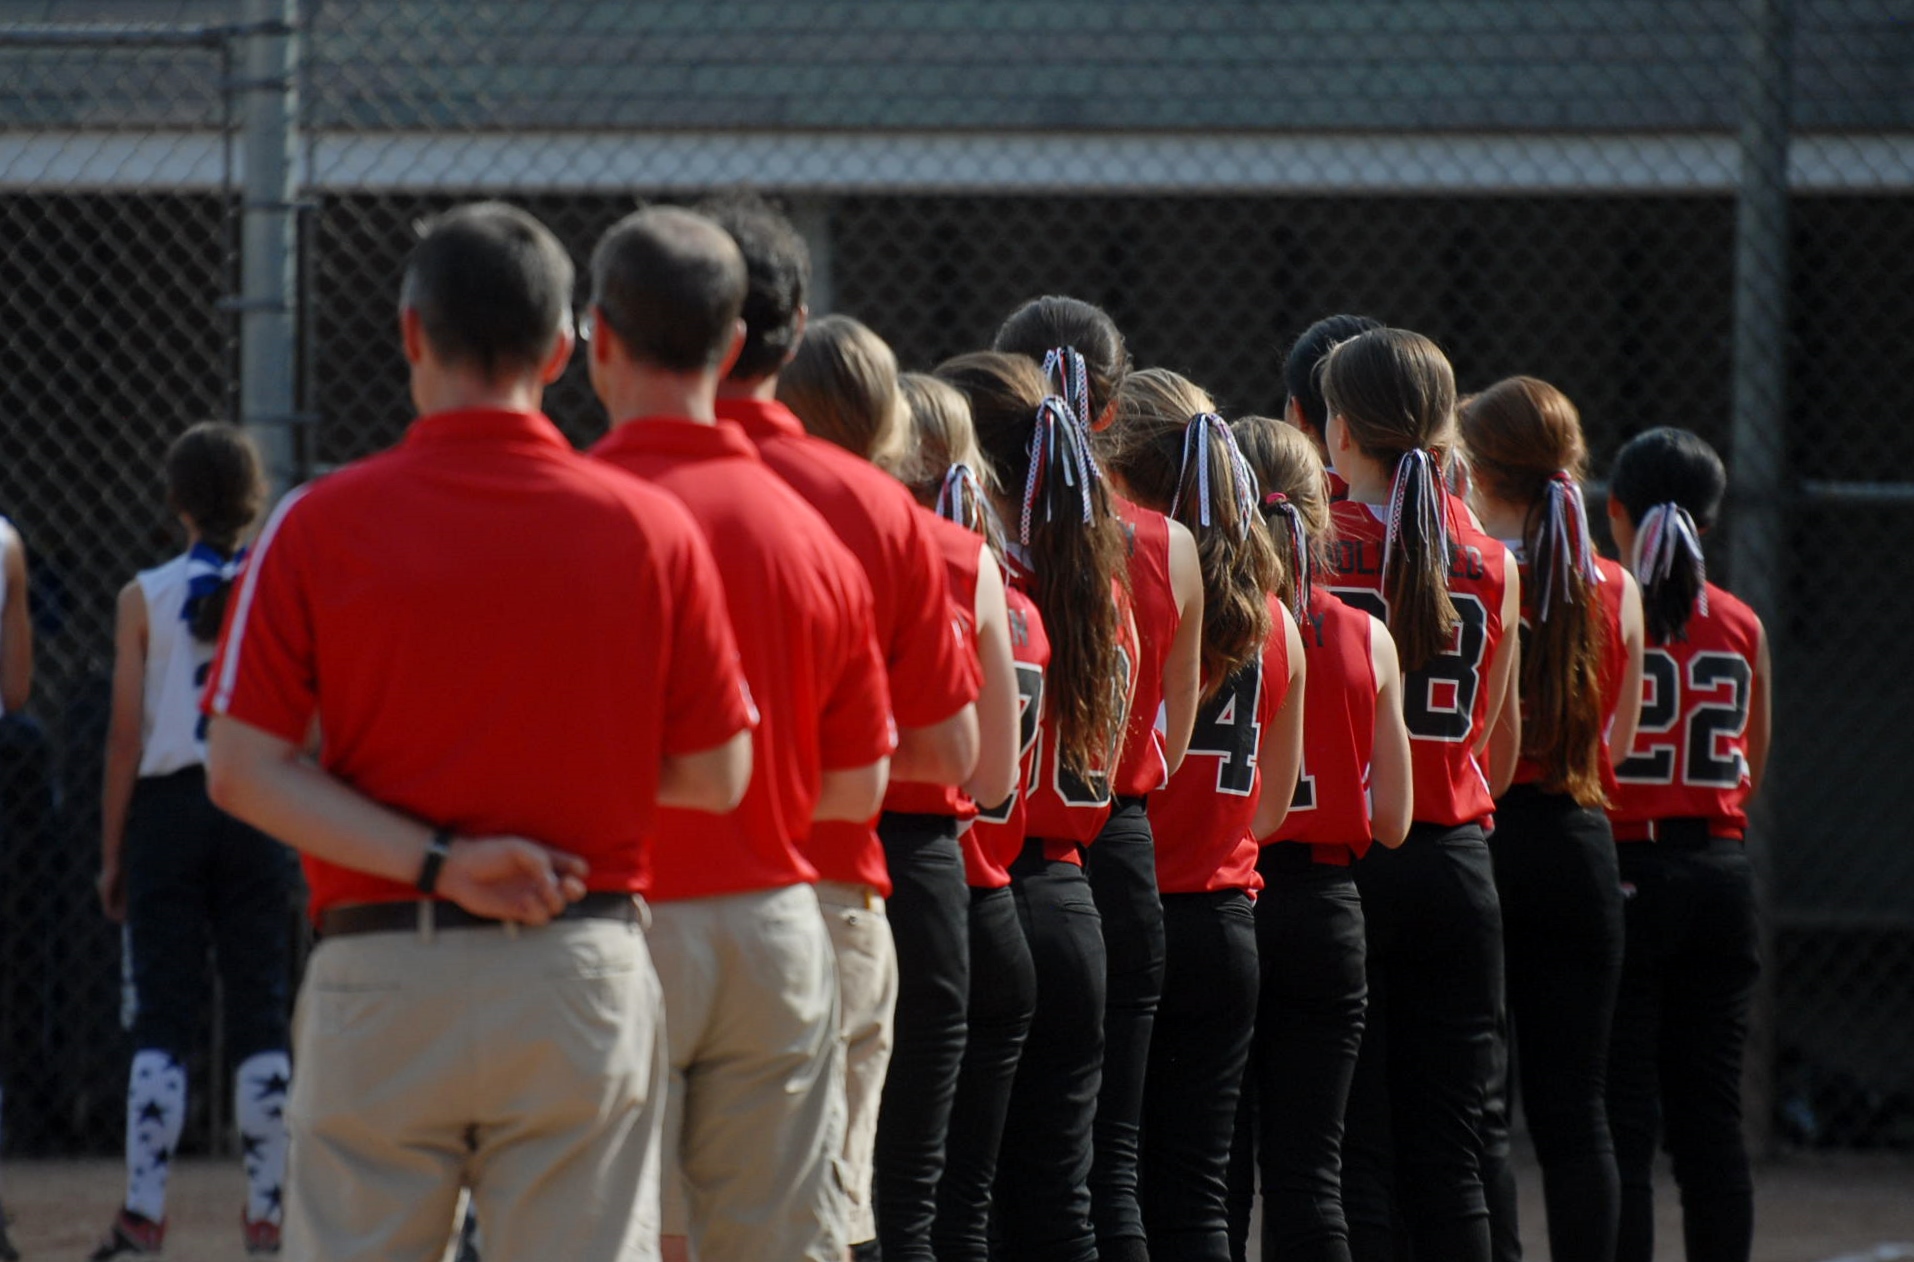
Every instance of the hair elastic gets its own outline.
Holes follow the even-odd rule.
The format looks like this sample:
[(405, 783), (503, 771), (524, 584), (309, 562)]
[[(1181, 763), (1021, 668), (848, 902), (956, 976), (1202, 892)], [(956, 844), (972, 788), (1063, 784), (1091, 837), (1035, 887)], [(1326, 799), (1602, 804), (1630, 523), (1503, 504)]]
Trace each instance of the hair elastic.
[(1692, 560), (1698, 581), (1697, 609), (1705, 616), (1708, 612), (1705, 559), (1699, 532), (1689, 512), (1676, 502), (1663, 502), (1653, 506), (1643, 515), (1634, 548), (1635, 573), (1646, 586), (1656, 584), (1673, 575), (1676, 565), (1685, 557)]
[(186, 570), (187, 578), (187, 598), (182, 607), (181, 620), (190, 622), (199, 602), (217, 592), (221, 586), (232, 583), (238, 575), (248, 551), (240, 547), (229, 559), (205, 542), (194, 543), (188, 554)]
[(1086, 429), (1094, 424), (1096, 419), (1090, 415), (1090, 403), (1086, 358), (1073, 347), (1065, 345), (1047, 351), (1041, 370), (1056, 393), (1065, 399)]

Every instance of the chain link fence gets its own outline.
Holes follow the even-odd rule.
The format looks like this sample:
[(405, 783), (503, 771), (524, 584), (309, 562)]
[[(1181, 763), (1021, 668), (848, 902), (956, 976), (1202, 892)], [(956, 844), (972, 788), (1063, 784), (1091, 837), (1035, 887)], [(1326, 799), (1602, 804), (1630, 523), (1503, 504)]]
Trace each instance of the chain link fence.
[[(1753, 1068), (1761, 1125), (1791, 1144), (1914, 1146), (1914, 856), (1903, 817), (1908, 688), (1898, 669), (1899, 631), (1914, 609), (1914, 561), (1899, 543), (1914, 511), (1914, 365), (1902, 347), (1914, 310), (1914, 18), (1904, 0), (1357, 0), (1331, 5), (975, 0), (932, 4), (375, 0), (0, 3), (0, 503), (31, 549), (41, 668), (28, 714), (6, 719), (0, 767), (0, 1069), (12, 1149), (112, 1148), (121, 1128), (118, 939), (91, 902), (113, 591), (178, 545), (161, 504), (157, 460), (171, 434), (206, 416), (259, 422), (294, 481), (394, 442), (411, 415), (394, 328), (398, 269), (423, 216), (475, 195), (510, 197), (544, 218), (583, 262), (597, 234), (634, 205), (750, 185), (782, 199), (815, 253), (814, 309), (856, 313), (917, 369), (981, 344), (1016, 302), (1043, 291), (1079, 294), (1114, 313), (1140, 363), (1173, 365), (1209, 387), (1232, 414), (1277, 410), (1287, 342), (1323, 313), (1357, 310), (1431, 334), (1449, 351), (1465, 389), (1520, 371), (1556, 382), (1582, 409), (1598, 475), (1624, 439), (1654, 424), (1691, 426), (1729, 455), (1736, 491), (1710, 563), (1763, 610), (1775, 642), (1779, 739), (1757, 845), (1767, 880), (1770, 988)], [(295, 242), (296, 300), (281, 408), (241, 392), (243, 323), (275, 309), (249, 273), (258, 229)], [(296, 108), (297, 200), (250, 182), (245, 167), (272, 93)], [(548, 409), (576, 442), (605, 426), (577, 363), (548, 395)], [(294, 26), (292, 79), (261, 78), (261, 47)]]

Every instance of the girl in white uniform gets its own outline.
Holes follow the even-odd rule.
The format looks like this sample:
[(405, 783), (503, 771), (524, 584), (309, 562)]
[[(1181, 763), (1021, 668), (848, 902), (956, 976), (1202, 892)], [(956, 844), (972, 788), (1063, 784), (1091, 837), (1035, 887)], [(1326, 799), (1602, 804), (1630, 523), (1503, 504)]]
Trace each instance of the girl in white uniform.
[(112, 716), (106, 751), (100, 895), (107, 917), (127, 924), (134, 1000), (127, 1133), (128, 1194), (94, 1260), (157, 1253), (164, 1241), (166, 1179), (186, 1112), (187, 1058), (197, 1030), (207, 947), (212, 944), (225, 991), (227, 1041), (249, 1190), (241, 1224), (248, 1253), (277, 1253), (286, 1144), (284, 1110), (288, 1085), (289, 906), (294, 868), (289, 850), (213, 807), (204, 784), (205, 724), (198, 707), (232, 581), (244, 556), (239, 542), (257, 518), (265, 495), (258, 457), (248, 437), (230, 425), (195, 425), (176, 441), (165, 458), (169, 505), (188, 531), (188, 551), (161, 566), (141, 572), (118, 597)]

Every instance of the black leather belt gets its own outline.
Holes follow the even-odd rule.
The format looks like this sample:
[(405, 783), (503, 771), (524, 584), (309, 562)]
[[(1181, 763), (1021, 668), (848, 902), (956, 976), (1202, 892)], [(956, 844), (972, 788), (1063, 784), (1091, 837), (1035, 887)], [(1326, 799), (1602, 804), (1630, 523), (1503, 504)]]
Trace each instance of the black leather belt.
[[(320, 914), (318, 932), (321, 939), (374, 933), (413, 932), (434, 929), (497, 927), (507, 922), (474, 914), (443, 899), (360, 904), (330, 908)], [(567, 906), (554, 920), (600, 919), (631, 923), (641, 922), (640, 901), (630, 893), (594, 892)]]

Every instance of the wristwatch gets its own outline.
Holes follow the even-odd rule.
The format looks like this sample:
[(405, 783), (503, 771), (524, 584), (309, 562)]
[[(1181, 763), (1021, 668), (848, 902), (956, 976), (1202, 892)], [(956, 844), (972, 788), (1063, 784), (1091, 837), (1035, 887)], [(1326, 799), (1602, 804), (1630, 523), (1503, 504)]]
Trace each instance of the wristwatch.
[(453, 836), (451, 829), (440, 828), (434, 832), (427, 846), (423, 864), (415, 883), (416, 887), (421, 893), (429, 895), (434, 893), (443, 863), (449, 851)]

